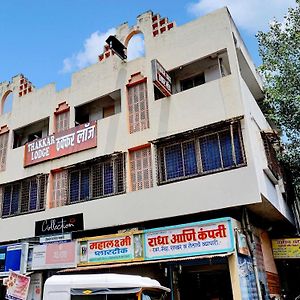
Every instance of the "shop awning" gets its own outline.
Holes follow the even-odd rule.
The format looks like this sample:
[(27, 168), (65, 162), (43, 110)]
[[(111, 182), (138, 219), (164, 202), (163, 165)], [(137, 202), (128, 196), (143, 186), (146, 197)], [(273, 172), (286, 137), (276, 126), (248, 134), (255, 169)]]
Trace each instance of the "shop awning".
[(226, 252), (228, 253), (223, 253), (210, 255), (194, 256), (189, 257), (173, 258), (161, 260), (145, 261), (139, 261), (124, 263), (104, 264), (92, 266), (84, 266), (75, 268), (65, 269), (59, 271), (57, 272), (61, 274), (64, 273), (68, 273), (84, 271), (96, 270), (114, 268), (127, 267), (143, 265), (149, 264), (168, 263), (172, 262), (189, 261), (197, 260), (201, 259), (212, 259), (216, 258), (227, 257), (233, 254), (233, 252)]

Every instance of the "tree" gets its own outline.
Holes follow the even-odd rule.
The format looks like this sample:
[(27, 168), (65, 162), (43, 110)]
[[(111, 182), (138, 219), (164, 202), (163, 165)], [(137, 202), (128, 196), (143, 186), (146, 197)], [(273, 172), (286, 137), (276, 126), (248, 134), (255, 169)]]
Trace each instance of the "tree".
[(274, 121), (281, 129), (283, 133), (283, 138), (284, 150), (280, 153), (279, 158), (289, 170), (291, 173), (296, 195), (300, 200), (300, 0), (295, 0), (297, 5), (293, 8), (289, 8), (283, 22), (275, 20), (271, 23), (268, 32), (258, 32), (257, 36), (259, 45), (259, 53), (262, 59), (262, 63), (260, 70), (264, 79), (265, 96), (264, 105), (268, 117)]

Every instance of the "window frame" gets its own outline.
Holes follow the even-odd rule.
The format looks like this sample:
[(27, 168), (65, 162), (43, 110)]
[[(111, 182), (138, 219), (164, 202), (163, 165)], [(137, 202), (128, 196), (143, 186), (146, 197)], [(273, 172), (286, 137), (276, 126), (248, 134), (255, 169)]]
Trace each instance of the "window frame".
[[(2, 191), (0, 194), (1, 196), (1, 217), (4, 218), (12, 217), (20, 215), (32, 213), (45, 210), (46, 202), (47, 196), (46, 198), (48, 179), (48, 174), (41, 174), (32, 177), (2, 185), (0, 187)], [(5, 188), (10, 189), (9, 212), (8, 214), (3, 214), (4, 210), (5, 201), (4, 196), (5, 198)], [(32, 184), (34, 180), (36, 183), (36, 191), (35, 208), (33, 209), (30, 208), (32, 199), (31, 200)], [(14, 187), (18, 186), (18, 190), (17, 192), (18, 196), (17, 203), (17, 210), (12, 213), (12, 208)], [(23, 203), (27, 204), (27, 209), (22, 209), (25, 207)], [(26, 184), (28, 184), (28, 189), (26, 189)]]
[[(161, 185), (184, 180), (191, 178), (208, 175), (213, 173), (217, 173), (241, 167), (246, 166), (247, 164), (240, 122), (236, 122), (233, 124), (229, 124), (224, 127), (218, 127), (197, 133), (194, 132), (180, 137), (175, 137), (168, 141), (164, 141), (156, 144), (157, 174), (157, 181), (158, 185)], [(197, 172), (193, 174), (185, 175), (184, 159), (181, 163), (184, 175), (168, 179), (167, 173), (165, 149), (179, 144), (181, 148), (181, 153), (183, 156), (183, 145), (191, 141), (194, 142), (196, 165)], [(203, 154), (201, 152), (201, 144), (200, 140), (209, 136), (212, 136), (216, 135), (218, 146), (219, 156), (221, 167), (205, 170)], [(221, 134), (225, 132), (230, 133), (231, 157), (233, 163), (227, 166), (224, 166), (224, 152), (222, 151), (221, 138)], [(238, 137), (239, 149), (236, 149), (236, 139)], [(239, 152), (240, 157), (238, 162), (236, 156), (236, 155)]]

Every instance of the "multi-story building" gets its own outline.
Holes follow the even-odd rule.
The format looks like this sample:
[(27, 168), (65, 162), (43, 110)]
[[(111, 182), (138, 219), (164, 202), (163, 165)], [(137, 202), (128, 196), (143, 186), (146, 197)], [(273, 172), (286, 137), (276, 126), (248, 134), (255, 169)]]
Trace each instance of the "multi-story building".
[[(126, 23), (117, 28), (116, 39), (112, 38), (99, 57), (99, 62), (73, 74), (71, 86), (58, 92), (53, 83), (37, 90), (22, 74), (0, 84), (1, 113), (0, 118), (0, 182), (1, 208), (0, 231), (1, 270), (4, 277), (11, 265), (23, 272), (31, 271), (37, 283), (56, 272), (115, 272), (140, 274), (156, 278), (172, 288), (172, 299), (188, 299), (199, 293), (205, 299), (258, 299), (267, 293), (279, 294), (278, 275), (270, 244), (270, 231), (276, 227), (279, 233), (293, 228), (294, 221), (273, 147), (276, 131), (267, 121), (260, 108), (264, 96), (261, 81), (228, 10), (224, 8), (181, 26), (149, 11), (137, 17), (137, 25), (130, 27)], [(130, 48), (130, 39), (139, 32), (144, 35), (145, 56), (129, 61), (124, 58), (122, 44)], [(21, 265), (16, 266), (16, 249), (22, 253)], [(11, 95), (13, 99), (11, 110), (6, 107)], [(24, 256), (28, 256), (27, 267), (23, 260)], [(70, 240), (61, 244), (58, 239)]]

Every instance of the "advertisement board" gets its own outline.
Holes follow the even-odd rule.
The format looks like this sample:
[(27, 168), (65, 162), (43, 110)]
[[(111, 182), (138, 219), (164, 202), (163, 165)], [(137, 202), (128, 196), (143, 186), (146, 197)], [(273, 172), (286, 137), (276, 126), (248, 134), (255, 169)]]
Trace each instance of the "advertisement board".
[(27, 300), (41, 300), (42, 298), (42, 273), (32, 273), (30, 277), (30, 283), (28, 293)]
[(87, 239), (83, 239), (79, 240), (80, 254), (79, 265), (86, 265), (106, 263), (113, 262), (119, 262), (128, 261), (139, 260), (143, 259), (142, 235), (138, 233), (130, 233), (126, 234), (119, 234), (107, 236), (98, 237)]
[(0, 275), (1, 277), (6, 276), (8, 276), (10, 270), (14, 271), (18, 273), (25, 273), (26, 271), (28, 252), (28, 243), (23, 243), (19, 244), (15, 244), (0, 246)]
[(285, 259), (300, 258), (300, 238), (287, 238), (285, 239), (276, 239), (272, 240), (272, 245), (274, 258), (277, 259)]
[(158, 259), (178, 257), (201, 255), (209, 254), (230, 252), (234, 250), (234, 241), (233, 232), (230, 219), (228, 217), (223, 219), (219, 219), (193, 223), (155, 229), (146, 230), (144, 234), (145, 244), (145, 259), (149, 260)]
[(45, 161), (53, 159), (74, 153), (88, 149), (97, 146), (97, 123), (98, 122), (94, 121), (89, 123), (83, 124), (55, 134), (35, 140), (30, 142), (25, 145), (24, 160), (24, 165), (25, 167), (39, 163)]
[(73, 242), (57, 243), (53, 243), (34, 246), (32, 256), (32, 264), (31, 269), (34, 270), (57, 269), (58, 268), (70, 268), (76, 266), (76, 244), (73, 240)]
[(10, 270), (8, 279), (6, 282), (7, 289), (6, 290), (6, 294), (5, 298), (7, 299), (16, 300), (26, 300), (27, 298), (28, 290), (30, 282), (30, 277), (25, 276), (12, 271), (11, 272)]

